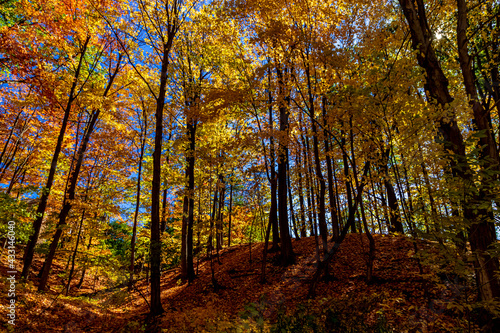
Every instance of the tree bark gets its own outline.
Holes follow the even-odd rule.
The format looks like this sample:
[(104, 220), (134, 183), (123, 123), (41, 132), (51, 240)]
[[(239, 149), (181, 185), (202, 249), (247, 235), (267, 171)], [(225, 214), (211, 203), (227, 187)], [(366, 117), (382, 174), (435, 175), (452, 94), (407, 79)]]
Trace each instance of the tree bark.
[(63, 229), (66, 224), (66, 220), (73, 205), (73, 201), (75, 200), (76, 190), (79, 175), (87, 147), (89, 141), (100, 113), (100, 110), (97, 110), (92, 113), (77, 155), (74, 169), (70, 170), (68, 191), (63, 201), (63, 206), (59, 215), (59, 220), (56, 227), (56, 231), (51, 242), (49, 252), (44, 263), (38, 288), (41, 291), (45, 289), (48, 279), (51, 267), (59, 241), (63, 231)]
[[(328, 137), (325, 136), (324, 140), (325, 152), (327, 166), (328, 188), (328, 192), (330, 209), (332, 228), (332, 235), (334, 241), (339, 235), (339, 220), (336, 205), (337, 198), (334, 193), (334, 172), (332, 160), (330, 154), (330, 146), (329, 142)], [(325, 96), (323, 96), (322, 100), (323, 126), (326, 127), (327, 125), (327, 119), (326, 108), (327, 100)]]
[(313, 149), (315, 173), (319, 183), (319, 192), (317, 193), (318, 217), (318, 221), (321, 239), (322, 239), (323, 249), (325, 256), (328, 251), (328, 244), (327, 240), (328, 236), (328, 231), (326, 221), (326, 209), (325, 205), (326, 183), (323, 175), (319, 153), (319, 146), (318, 133), (316, 124), (314, 100), (314, 95), (312, 90), (309, 65), (307, 65), (305, 70), (308, 90), (309, 113), (311, 124), (313, 144)]
[(306, 230), (305, 209), (304, 201), (303, 186), (302, 170), (301, 155), (301, 150), (300, 147), (296, 157), (297, 158), (298, 178), (298, 190), (299, 194), (300, 216), (300, 237), (306, 237)]
[(74, 271), (75, 265), (76, 255), (77, 255), (79, 243), (81, 235), (82, 228), (85, 217), (85, 208), (82, 213), (81, 219), (78, 231), (75, 247), (72, 257), (71, 264), (71, 268), (69, 274), (67, 283), (66, 288), (66, 296), (67, 296), (70, 290), (71, 283)]
[[(66, 220), (72, 208), (76, 193), (76, 189), (80, 172), (90, 138), (94, 130), (101, 111), (100, 108), (92, 112), (76, 156), (76, 162), (73, 170), (70, 167), (70, 174), (68, 180), (67, 198), (65, 195), (63, 202), (63, 206), (59, 215), (59, 219), (48, 254), (45, 260), (42, 270), (38, 288), (41, 291), (45, 289), (52, 263), (63, 229), (62, 229), (66, 224)], [(111, 88), (120, 68), (122, 56), (119, 54), (114, 72), (110, 76), (103, 95), (105, 98)]]
[(396, 194), (393, 186), (389, 178), (388, 166), (389, 156), (390, 153), (389, 148), (382, 152), (382, 162), (381, 166), (384, 177), (384, 184), (386, 189), (389, 208), (390, 222), (390, 232), (395, 232), (404, 233), (403, 226), (401, 220), (401, 214), (400, 212)]
[(183, 253), (181, 259), (181, 276), (191, 282), (195, 277), (193, 254), (193, 236), (194, 214), (194, 180), (195, 158), (196, 130), (197, 124), (196, 120), (189, 117), (188, 116), (186, 122), (187, 128), (188, 146), (185, 153), (187, 162), (186, 171), (187, 185), (184, 200), (183, 228), (182, 233), (183, 237), (182, 244), (182, 249)]
[(272, 227), (272, 235), (273, 233), (271, 252), (279, 250), (279, 245), (280, 239), (278, 223), (278, 211), (277, 188), (277, 176), (275, 166), (275, 153), (274, 132), (273, 109), (272, 105), (273, 101), (270, 85), (271, 79), (271, 72), (269, 67), (268, 74), (268, 111), (269, 117), (270, 143), (270, 188), (271, 192), (270, 197), (271, 203), (269, 215), (269, 219), (271, 223)]
[(88, 35), (80, 52), (80, 58), (74, 77), (70, 91), (68, 101), (64, 111), (64, 115), (53, 156), (46, 184), (42, 191), (36, 214), (36, 218), (33, 224), (34, 233), (30, 237), (25, 252), (23, 269), (21, 275), (24, 278), (28, 278), (31, 265), (33, 259), (34, 251), (40, 232), (44, 216), (57, 167), (58, 160), (65, 134), (73, 102), (76, 98), (76, 90), (83, 62), (89, 41), (90, 41), (90, 37)]
[(287, 158), (287, 176), (288, 194), (290, 207), (290, 211), (292, 220), (292, 225), (295, 236), (295, 238), (299, 239), (300, 238), (297, 227), (296, 218), (295, 211), (294, 213), (293, 203), (292, 188), (290, 170), (290, 160), (291, 159)]
[[(472, 209), (473, 202), (479, 203), (483, 202), (485, 195), (476, 187), (472, 178), (473, 171), (467, 162), (463, 138), (453, 113), (438, 120), (439, 131), (443, 139), (443, 150), (452, 152), (452, 167), (465, 184), (467, 193), (464, 197), (471, 197), (464, 204), (464, 217), (470, 225), (469, 238), (472, 250), (475, 254), (475, 265), (480, 295), (483, 300), (488, 301), (500, 296), (500, 284), (495, 275), (499, 268), (498, 259), (490, 256), (487, 251), (490, 245), (496, 242), (494, 231), (488, 219), (488, 213), (486, 209)], [(453, 100), (449, 92), (447, 79), (441, 67), (432, 45), (432, 34), (428, 25), (423, 0), (400, 0), (401, 7), (408, 23), (412, 39), (413, 48), (417, 50), (417, 62), (425, 71), (427, 76), (425, 86), (426, 91), (431, 100), (444, 110), (448, 111), (450, 104)]]
[(232, 214), (233, 196), (233, 185), (231, 182), (230, 186), (230, 190), (229, 207), (228, 226), (228, 247), (232, 246), (231, 245), (231, 237), (232, 219)]
[[(345, 149), (346, 139), (345, 141), (344, 131), (342, 130), (341, 132), (342, 136), (341, 140), (342, 154), (344, 171), (345, 183), (347, 195), (348, 216), (351, 216), (351, 212), (353, 204), (352, 199), (351, 182), (349, 179), (349, 168), (347, 152)], [(356, 228), (354, 222), (351, 226), (351, 232), (354, 233), (356, 232)]]
[(156, 100), (155, 123), (154, 152), (153, 150), (153, 174), (151, 196), (151, 220), (150, 257), (150, 282), (151, 288), (150, 315), (155, 316), (164, 312), (161, 302), (160, 267), (161, 262), (160, 219), (160, 201), (161, 179), (161, 158), (163, 131), (163, 111), (165, 102), (167, 81), (167, 76), (169, 61), (169, 55), (173, 38), (169, 35), (167, 43), (163, 45), (163, 54), (161, 67), (159, 93)]
[(291, 238), (289, 232), (289, 227), (287, 203), (287, 176), (286, 168), (288, 152), (289, 130), (289, 112), (286, 101), (290, 98), (288, 93), (286, 91), (284, 73), (278, 64), (276, 67), (276, 71), (278, 79), (278, 96), (279, 113), (280, 135), (278, 157), (278, 203), (279, 225), (281, 252), (281, 262), (284, 267), (293, 263), (294, 263), (294, 255), (292, 247)]
[(217, 255), (219, 259), (219, 252), (222, 248), (223, 242), (223, 224), (222, 226), (223, 220), (223, 211), (225, 199), (225, 183), (224, 178), (222, 174), (219, 175), (220, 185), (221, 189), (220, 190), (220, 198), (218, 208), (218, 212), (216, 218), (216, 243)]
[(131, 251), (130, 264), (129, 269), (130, 273), (128, 289), (129, 291), (132, 289), (134, 272), (135, 262), (135, 251), (137, 236), (137, 228), (138, 216), (140, 205), (141, 180), (142, 174), (142, 166), (143, 160), (146, 141), (147, 123), (147, 118), (146, 113), (144, 108), (143, 111), (143, 115), (144, 119), (143, 128), (141, 132), (141, 143), (139, 160), (138, 171), (138, 176), (136, 188), (136, 199), (134, 215), (132, 235), (131, 244)]
[(161, 219), (160, 232), (163, 233), (165, 232), (166, 228), (166, 223), (167, 219), (166, 215), (167, 197), (167, 193), (168, 191), (166, 187), (163, 191), (162, 210), (162, 215)]
[(477, 94), (475, 78), (472, 69), (472, 61), (469, 55), (467, 31), (468, 26), (467, 15), (467, 6), (465, 0), (457, 0), (458, 11), (457, 22), (457, 40), (459, 61), (466, 91), (469, 98), (469, 103), (472, 108), (473, 118), (478, 131), (481, 131), (484, 135), (480, 136), (479, 141), (482, 148), (482, 157), (489, 167), (494, 170), (498, 170), (499, 157), (496, 143), (488, 120), (490, 117), (489, 112), (484, 108), (480, 102)]
[(326, 269), (330, 262), (338, 251), (342, 243), (347, 235), (349, 229), (354, 222), (354, 215), (357, 210), (358, 206), (362, 199), (362, 194), (364, 187), (366, 184), (366, 176), (369, 170), (370, 166), (370, 162), (365, 162), (364, 170), (362, 178), (360, 183), (357, 189), (357, 192), (352, 209), (349, 213), (347, 221), (339, 237), (335, 242), (333, 246), (328, 253), (318, 265), (317, 269), (311, 281), (308, 294), (308, 298), (311, 298), (315, 296), (315, 290), (318, 282), (323, 273)]

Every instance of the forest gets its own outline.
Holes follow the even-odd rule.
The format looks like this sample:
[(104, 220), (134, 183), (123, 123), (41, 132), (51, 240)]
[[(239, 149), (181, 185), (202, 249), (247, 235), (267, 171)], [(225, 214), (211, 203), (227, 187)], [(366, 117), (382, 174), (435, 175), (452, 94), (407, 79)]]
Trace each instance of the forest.
[(0, 0), (0, 156), (1, 330), (16, 332), (496, 332), (500, 329), (500, 245), (498, 241), (500, 186), (500, 2), (496, 0), (73, 0)]

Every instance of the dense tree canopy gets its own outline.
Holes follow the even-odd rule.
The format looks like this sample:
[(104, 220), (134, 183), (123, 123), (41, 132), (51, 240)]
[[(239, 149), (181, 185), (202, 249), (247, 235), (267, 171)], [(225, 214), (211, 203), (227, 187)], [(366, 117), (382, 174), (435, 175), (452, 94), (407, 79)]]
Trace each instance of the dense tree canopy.
[[(31, 279), (33, 256), (41, 254), (45, 264), (39, 274), (38, 290), (45, 290), (54, 258), (67, 260), (66, 293), (89, 273), (109, 274), (112, 265), (117, 278), (132, 287), (136, 279), (147, 274), (151, 282), (151, 315), (163, 313), (160, 290), (160, 272), (180, 264), (182, 280), (196, 279), (195, 261), (205, 257), (215, 261), (223, 247), (265, 240), (279, 255), (281, 266), (293, 265), (296, 259), (291, 239), (314, 236), (318, 266), (311, 283), (310, 296), (320, 276), (335, 274), (327, 268), (347, 233), (365, 233), (370, 241), (366, 279), (371, 280), (376, 247), (371, 234), (403, 234), (414, 239), (435, 241), (458, 277), (475, 279), (478, 303), (490, 319), (500, 314), (499, 250), (497, 240), (499, 190), (500, 62), (500, 16), (498, 1), (466, 0), (333, 1), (193, 0), (66, 0), (62, 1), (8, 0), (0, 2), (0, 239), (7, 239), (8, 220), (16, 220), (18, 242), (24, 250), (22, 278)], [(212, 274), (212, 282), (215, 290), (224, 284)], [(265, 282), (265, 258), (261, 278)]]

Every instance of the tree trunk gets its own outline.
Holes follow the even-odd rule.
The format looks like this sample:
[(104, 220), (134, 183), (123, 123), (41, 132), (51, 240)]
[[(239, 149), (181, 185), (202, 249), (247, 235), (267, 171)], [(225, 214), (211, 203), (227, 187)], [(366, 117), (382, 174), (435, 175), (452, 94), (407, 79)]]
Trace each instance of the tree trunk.
[(162, 210), (162, 215), (161, 219), (160, 232), (163, 233), (165, 232), (166, 228), (166, 223), (167, 219), (166, 215), (167, 197), (167, 193), (168, 191), (166, 187), (163, 191)]
[(33, 224), (34, 233), (30, 237), (25, 252), (23, 269), (21, 275), (22, 277), (27, 279), (29, 276), (29, 272), (33, 258), (35, 246), (38, 240), (51, 189), (57, 167), (58, 160), (65, 134), (67, 125), (73, 102), (76, 98), (76, 89), (87, 47), (91, 37), (88, 35), (81, 50), (79, 62), (75, 73), (68, 100), (66, 107), (64, 111), (64, 115), (53, 156), (46, 184), (42, 191), (39, 205), (38, 206), (36, 214), (36, 218)]
[(70, 290), (71, 283), (74, 271), (75, 266), (75, 262), (78, 250), (79, 243), (81, 235), (82, 228), (85, 216), (85, 210), (83, 210), (80, 223), (78, 232), (74, 251), (72, 257), (71, 266), (66, 287), (66, 296), (67, 296)]
[(142, 174), (142, 166), (146, 141), (147, 121), (145, 110), (143, 110), (144, 122), (143, 127), (144, 125), (143, 131), (141, 131), (141, 143), (139, 161), (136, 190), (136, 199), (134, 215), (132, 235), (131, 244), (131, 251), (130, 264), (129, 269), (130, 273), (128, 289), (129, 291), (132, 289), (134, 272), (135, 262), (135, 251), (137, 236), (137, 228), (138, 216), (140, 205), (141, 180)]
[(216, 185), (214, 191), (214, 197), (212, 205), (212, 211), (210, 217), (210, 227), (209, 225), (210, 231), (207, 246), (207, 258), (210, 258), (213, 248), (213, 232), (217, 210), (218, 202), (218, 197), (219, 179), (217, 179)]
[(160, 280), (161, 276), (160, 269), (161, 260), (160, 221), (160, 201), (161, 179), (161, 158), (163, 131), (163, 112), (165, 101), (169, 60), (169, 55), (173, 38), (169, 35), (167, 43), (163, 45), (163, 54), (161, 67), (159, 93), (156, 100), (155, 123), (154, 152), (153, 150), (153, 174), (151, 196), (151, 209), (150, 264), (150, 282), (151, 288), (150, 315), (155, 316), (164, 312), (161, 302), (161, 289)]
[(312, 279), (308, 294), (308, 298), (311, 298), (315, 296), (315, 290), (318, 282), (323, 273), (339, 249), (341, 244), (344, 240), (347, 234), (349, 229), (354, 222), (354, 215), (357, 210), (358, 206), (362, 199), (362, 194), (364, 187), (366, 184), (366, 176), (370, 167), (370, 163), (366, 161), (364, 168), (363, 176), (362, 177), (361, 182), (358, 187), (356, 197), (352, 209), (349, 213), (347, 221), (339, 237), (335, 242), (333, 246), (328, 253), (321, 262), (319, 262), (317, 269)]
[(285, 87), (284, 74), (278, 64), (276, 69), (278, 80), (279, 96), (278, 98), (280, 119), (279, 120), (281, 136), (280, 134), (278, 157), (278, 203), (279, 225), (281, 252), (281, 262), (284, 267), (294, 262), (294, 257), (289, 229), (287, 202), (287, 176), (286, 167), (288, 152), (289, 128), (288, 120), (289, 112), (286, 101), (290, 98), (288, 93), (286, 93), (287, 88)]
[[(342, 131), (341, 134), (342, 136), (341, 140), (342, 154), (344, 171), (345, 183), (347, 195), (347, 197), (348, 215), (351, 216), (351, 212), (353, 204), (352, 201), (351, 183), (349, 180), (349, 168), (347, 152), (345, 149), (346, 139), (345, 141), (344, 131)], [(353, 223), (351, 226), (351, 232), (354, 233), (356, 232), (355, 224)]]
[[(442, 118), (438, 120), (439, 131), (443, 139), (443, 150), (452, 152), (452, 167), (467, 186), (465, 198), (472, 197), (464, 203), (464, 217), (470, 223), (469, 238), (472, 250), (475, 254), (476, 277), (478, 281), (479, 291), (482, 300), (489, 301), (500, 296), (500, 284), (495, 275), (499, 267), (497, 258), (493, 258), (486, 252), (491, 244), (496, 243), (496, 237), (489, 221), (487, 209), (472, 209), (473, 202), (481, 202), (486, 198), (483, 192), (477, 189), (472, 178), (473, 173), (466, 159), (464, 141), (453, 113), (450, 120), (450, 115), (446, 118)], [(432, 33), (428, 25), (423, 0), (417, 0), (416, 4), (411, 0), (399, 0), (409, 26), (413, 44), (413, 48), (417, 50), (417, 60), (419, 64), (426, 72), (426, 82), (424, 86), (431, 100), (437, 102), (438, 106), (447, 111), (453, 100), (449, 92), (447, 79), (441, 67), (432, 45)], [(463, 20), (459, 16), (458, 25), (458, 30), (463, 29)], [(464, 4), (459, 4), (460, 16), (463, 16)], [(459, 42), (459, 47), (464, 47), (463, 42)], [(464, 49), (458, 51), (463, 53)]]
[(319, 154), (319, 144), (318, 135), (315, 116), (314, 97), (311, 84), (310, 71), (309, 65), (307, 65), (305, 70), (308, 90), (309, 113), (311, 124), (313, 143), (313, 148), (315, 173), (319, 183), (319, 191), (317, 194), (318, 218), (320, 234), (322, 241), (324, 254), (328, 253), (328, 244), (327, 240), (328, 236), (328, 231), (326, 221), (326, 210), (325, 203), (326, 185), (321, 166), (321, 162)]
[(193, 254), (193, 236), (194, 214), (194, 180), (195, 158), (196, 130), (197, 124), (196, 120), (187, 118), (187, 136), (189, 140), (189, 144), (186, 153), (186, 159), (187, 163), (186, 170), (187, 185), (186, 192), (184, 199), (183, 229), (182, 233), (183, 237), (183, 244), (182, 248), (185, 253), (182, 255), (181, 269), (182, 267), (181, 276), (191, 282), (195, 277)]
[[(21, 115), (22, 115), (24, 108), (21, 108), (21, 111), (17, 114), (11, 129), (9, 132), (9, 134), (6, 140), (3, 148), (1, 153), (0, 154), (0, 165), (5, 163), (3, 162), (3, 158), (6, 152), (9, 145), (11, 139), (13, 135)], [(1, 182), (1, 178), (0, 176), (0, 180)]]
[[(314, 229), (313, 227), (315, 223), (315, 217), (313, 216), (315, 213), (315, 206), (314, 202), (313, 189), (314, 189), (311, 177), (312, 173), (309, 163), (308, 152), (308, 148), (305, 142), (304, 142), (303, 146), (304, 162), (306, 178), (305, 180), (306, 190), (307, 209), (309, 226), (311, 229), (310, 235), (314, 235)], [(305, 224), (303, 231), (305, 235), (307, 229)], [(305, 141), (304, 138), (302, 137), (303, 141)]]
[(388, 167), (389, 156), (390, 152), (388, 148), (382, 153), (382, 160), (381, 166), (384, 177), (384, 182), (386, 189), (389, 208), (390, 220), (390, 231), (395, 232), (404, 233), (403, 226), (401, 220), (401, 216), (397, 200), (397, 197), (395, 193), (394, 188), (389, 178)]
[(317, 235), (315, 228), (318, 222), (316, 201), (315, 197), (317, 192), (317, 185), (315, 181), (317, 179), (313, 177), (314, 171), (312, 164), (312, 159), (310, 155), (310, 149), (309, 138), (306, 136), (302, 136), (304, 143), (305, 150), (304, 151), (304, 158), (307, 171), (307, 183), (309, 200), (308, 201), (309, 209), (312, 214), (310, 219), (310, 223), (311, 235)]
[(269, 217), (272, 227), (272, 233), (273, 235), (271, 251), (272, 252), (279, 250), (279, 246), (280, 238), (278, 224), (278, 212), (277, 189), (277, 178), (275, 166), (275, 150), (274, 137), (273, 130), (274, 132), (273, 109), (272, 105), (273, 101), (270, 85), (271, 79), (271, 72), (269, 67), (268, 74), (268, 112), (269, 116), (270, 144), (270, 188), (271, 192), (270, 196), (271, 202)]
[(300, 147), (296, 157), (297, 158), (298, 180), (299, 203), (300, 207), (300, 237), (306, 237), (306, 230), (305, 209), (304, 201), (303, 188), (302, 170), (301, 155), (301, 150)]
[(79, 149), (76, 157), (76, 161), (74, 169), (70, 170), (68, 192), (63, 201), (63, 206), (60, 213), (56, 231), (50, 246), (49, 252), (44, 263), (38, 288), (41, 291), (45, 289), (51, 267), (59, 241), (63, 231), (63, 228), (66, 224), (66, 220), (73, 205), (73, 201), (75, 200), (76, 190), (79, 175), (84, 158), (88, 143), (100, 113), (100, 110), (97, 110), (92, 113)]
[[(87, 267), (88, 259), (86, 259), (85, 262), (80, 279), (76, 286), (78, 290), (79, 289), (80, 289), (82, 285), (84, 280)], [(92, 237), (90, 237), (89, 240), (89, 242), (87, 246), (87, 252), (89, 251), (92, 244)]]
[(231, 237), (232, 219), (232, 213), (233, 195), (233, 185), (231, 182), (230, 186), (230, 190), (229, 207), (228, 226), (228, 247), (232, 246), (231, 245)]
[[(75, 266), (75, 262), (78, 250), (82, 229), (86, 211), (84, 208), (83, 210), (80, 223), (78, 230), (77, 238), (75, 248), (72, 256), (71, 267), (68, 278), (68, 280), (66, 288), (66, 296), (67, 296), (70, 290), (71, 281), (73, 276)], [(91, 176), (93, 168), (89, 174), (88, 182), (87, 183), (86, 190), (84, 198), (84, 202), (87, 202), (88, 194), (90, 187), (92, 177)]]
[(465, 87), (469, 99), (469, 103), (472, 108), (473, 117), (476, 128), (484, 134), (479, 137), (479, 142), (482, 148), (482, 157), (486, 163), (486, 166), (494, 170), (498, 170), (499, 157), (496, 143), (488, 119), (490, 118), (489, 111), (484, 108), (480, 102), (477, 94), (475, 78), (472, 69), (472, 61), (469, 55), (467, 31), (468, 26), (467, 15), (467, 6), (465, 0), (457, 0), (458, 11), (457, 28), (457, 40), (459, 60)]
[(366, 281), (369, 285), (372, 282), (373, 278), (373, 265), (375, 257), (375, 244), (374, 239), (368, 228), (363, 202), (361, 200), (360, 204), (360, 208), (362, 220), (363, 225), (366, 236), (367, 235), (369, 242), (369, 251), (367, 261), (367, 272)]
[(266, 273), (267, 253), (267, 249), (269, 241), (270, 232), (271, 228), (271, 221), (269, 221), (268, 226), (266, 229), (265, 243), (264, 246), (262, 263), (261, 270), (261, 274), (260, 283), (265, 283), (266, 281)]
[(293, 203), (292, 188), (290, 170), (290, 160), (291, 159), (287, 158), (287, 178), (288, 194), (290, 207), (290, 211), (292, 220), (292, 225), (295, 236), (295, 238), (299, 239), (300, 237), (298, 232), (295, 213), (294, 212)]
[[(334, 174), (333, 165), (330, 154), (330, 145), (327, 137), (325, 135), (324, 141), (326, 160), (327, 166), (328, 188), (329, 201), (332, 226), (332, 235), (334, 241), (339, 235), (339, 220), (337, 211), (336, 206), (337, 208), (336, 200), (337, 198), (334, 193)], [(326, 108), (327, 100), (324, 95), (322, 100), (323, 122), (323, 126), (326, 127), (327, 125), (326, 116)]]
[(220, 190), (220, 196), (218, 208), (218, 211), (216, 219), (216, 242), (217, 256), (219, 259), (219, 252), (222, 248), (223, 240), (222, 235), (223, 237), (223, 211), (225, 199), (225, 183), (224, 178), (222, 174), (219, 175), (220, 185), (221, 189)]

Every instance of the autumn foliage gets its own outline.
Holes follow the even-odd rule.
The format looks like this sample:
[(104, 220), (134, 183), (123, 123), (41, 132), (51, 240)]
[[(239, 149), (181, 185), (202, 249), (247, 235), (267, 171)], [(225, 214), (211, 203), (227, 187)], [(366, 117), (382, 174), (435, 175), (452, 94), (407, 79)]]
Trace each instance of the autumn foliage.
[[(15, 251), (17, 321), (25, 330), (46, 331), (52, 319), (64, 331), (180, 331), (360, 332), (441, 331), (494, 332), (500, 325), (499, 249), (497, 240), (499, 189), (500, 54), (499, 5), (494, 1), (439, 0), (360, 1), (164, 0), (78, 0), (50, 1), (0, 0), (0, 240), (2, 244), (2, 277), (9, 268)], [(59, 317), (65, 307), (81, 320)], [(8, 232), (15, 223), (15, 242)], [(9, 303), (6, 290), (1, 299)]]

